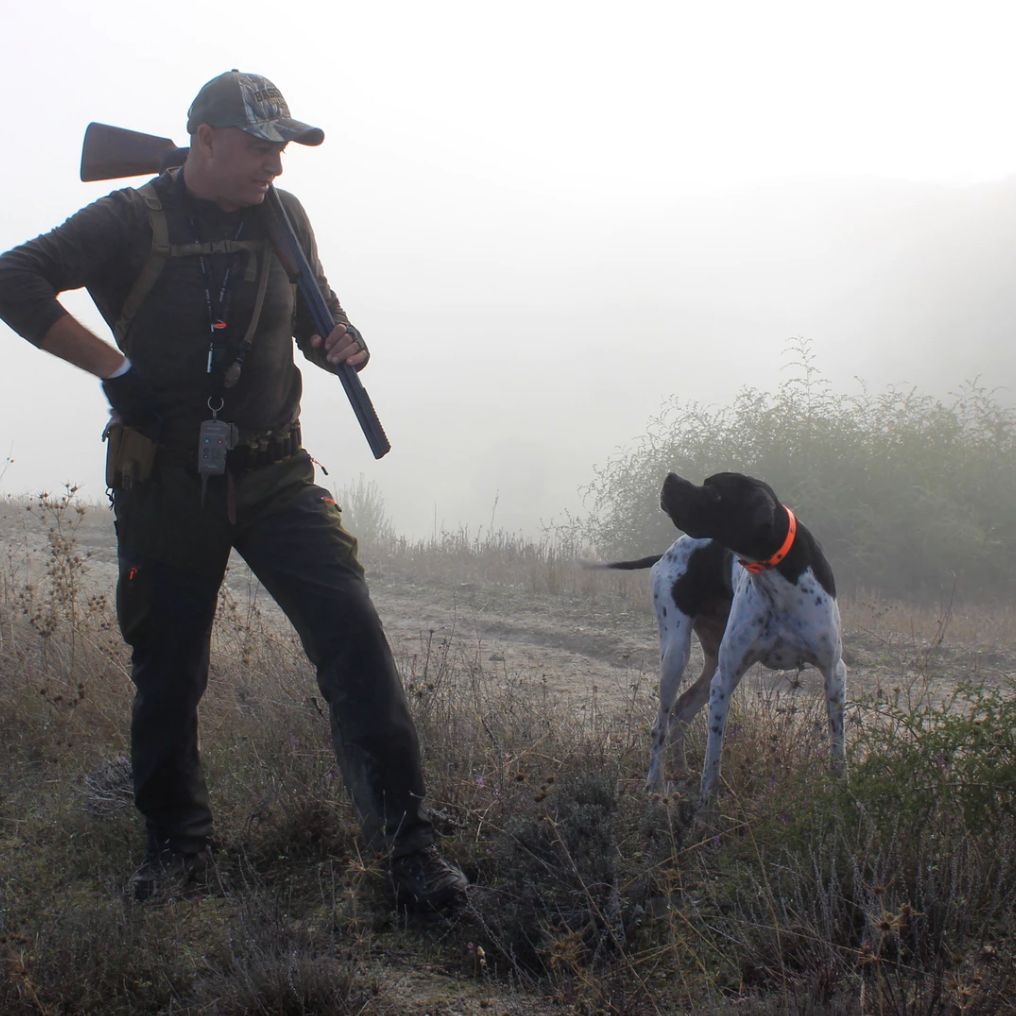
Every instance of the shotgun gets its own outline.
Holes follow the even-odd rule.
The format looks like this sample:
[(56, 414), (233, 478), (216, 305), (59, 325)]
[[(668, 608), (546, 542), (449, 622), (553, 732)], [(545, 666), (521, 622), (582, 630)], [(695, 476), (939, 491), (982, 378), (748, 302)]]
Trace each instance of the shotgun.
[[(176, 147), (172, 140), (118, 127), (92, 122), (86, 129), (82, 150), (80, 180), (87, 182), (162, 172), (184, 162), (188, 149)], [(277, 254), (291, 281), (295, 282), (310, 313), (316, 332), (324, 338), (334, 329), (335, 321), (274, 186), (269, 188), (267, 197), (269, 232)], [(335, 370), (375, 458), (380, 459), (391, 447), (368, 394), (354, 369), (345, 363), (336, 366)]]

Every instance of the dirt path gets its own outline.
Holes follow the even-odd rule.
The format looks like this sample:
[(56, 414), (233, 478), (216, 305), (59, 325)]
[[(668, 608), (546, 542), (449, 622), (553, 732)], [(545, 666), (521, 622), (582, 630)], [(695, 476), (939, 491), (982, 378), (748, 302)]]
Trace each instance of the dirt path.
[[(586, 699), (594, 688), (601, 701), (622, 704), (636, 693), (651, 700), (655, 693), (658, 643), (650, 606), (594, 603), (575, 595), (535, 594), (504, 584), (413, 579), (386, 574), (368, 576), (374, 599), (396, 653), (404, 660), (424, 652), (429, 641), (452, 640), (491, 670), (545, 679), (551, 692)], [(907, 688), (919, 681), (943, 698), (958, 680), (998, 684), (1016, 675), (1016, 645), (958, 645), (946, 639), (936, 646), (894, 631), (847, 627), (844, 638), (851, 698), (881, 689)], [(0, 502), (0, 528), (4, 537), (0, 571), (5, 589), (39, 579), (50, 552), (50, 534), (54, 529), (72, 536), (83, 557), (82, 580), (95, 592), (111, 594), (116, 578), (116, 558), (111, 514), (103, 506), (90, 506), (80, 515), (73, 507), (61, 509), (7, 499)], [(256, 584), (241, 560), (232, 560), (226, 580), (239, 598), (249, 597)], [(791, 687), (796, 676), (755, 669), (746, 677), (747, 687)], [(286, 622), (263, 591), (256, 597), (267, 618), (282, 625)], [(818, 673), (805, 671), (799, 686), (803, 695), (820, 691)], [(700, 659), (695, 648), (689, 670), (694, 673)]]
[(588, 610), (571, 598), (532, 595), (513, 589), (477, 587), (474, 583), (445, 589), (432, 584), (417, 586), (373, 581), (372, 593), (394, 645), (406, 647), (434, 634), (440, 637), (452, 637), (474, 649), (489, 668), (527, 674), (545, 680), (552, 692), (587, 697), (593, 690), (611, 700), (629, 698), (633, 685), (641, 685), (655, 673), (657, 655), (655, 625), (649, 612)]

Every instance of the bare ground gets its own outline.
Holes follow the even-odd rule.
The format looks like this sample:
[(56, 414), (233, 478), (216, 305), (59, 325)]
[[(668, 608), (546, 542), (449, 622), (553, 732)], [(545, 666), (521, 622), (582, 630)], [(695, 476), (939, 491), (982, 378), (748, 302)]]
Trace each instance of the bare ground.
[[(593, 695), (603, 705), (644, 701), (647, 726), (652, 717), (658, 643), (648, 593), (641, 599), (640, 587), (648, 590), (648, 572), (625, 576), (627, 596), (612, 574), (592, 573), (563, 593), (536, 592), (517, 582), (457, 581), (426, 568), (397, 565), (374, 570), (366, 557), (371, 592), (399, 659), (412, 660), (442, 640), (452, 641), (484, 662), (484, 670), (540, 678), (552, 693), (588, 702)], [(998, 684), (1016, 677), (1016, 633), (1011, 606), (962, 607), (952, 603), (920, 608), (884, 604), (873, 596), (854, 596), (841, 600), (850, 697), (920, 688), (935, 698), (946, 698), (958, 682)], [(101, 505), (55, 510), (36, 501), (8, 498), (0, 502), (4, 583), (36, 582), (49, 552), (49, 534), (55, 526), (72, 535), (84, 558), (83, 579), (95, 593), (112, 593), (116, 578), (116, 556), (111, 512)], [(744, 687), (762, 690), (776, 686), (808, 695), (819, 692), (821, 679), (815, 671), (776, 673), (756, 666), (745, 680)], [(256, 603), (272, 623), (287, 624), (240, 559), (233, 556), (226, 578), (236, 598)], [(688, 670), (694, 673), (701, 659), (694, 653)]]

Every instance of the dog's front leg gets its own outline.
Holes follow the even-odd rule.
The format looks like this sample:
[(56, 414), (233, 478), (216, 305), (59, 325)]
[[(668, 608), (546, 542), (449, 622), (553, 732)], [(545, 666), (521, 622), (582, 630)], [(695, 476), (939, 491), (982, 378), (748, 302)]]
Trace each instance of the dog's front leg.
[(831, 742), (831, 767), (834, 774), (841, 775), (845, 772), (845, 712), (846, 666), (840, 656), (834, 664), (824, 670), (826, 704)]
[(720, 773), (722, 749), (730, 699), (737, 682), (737, 677), (732, 669), (725, 668), (722, 659), (710, 685), (708, 712), (708, 729), (706, 751), (700, 788), (699, 803), (700, 809), (705, 809), (711, 802)]
[(719, 778), (725, 729), (731, 698), (744, 673), (759, 658), (758, 636), (762, 623), (754, 618), (749, 622), (743, 623), (746, 610), (732, 613), (720, 650), (717, 670), (710, 683), (708, 709), (708, 730), (706, 750), (700, 789), (699, 807), (704, 810), (711, 802)]

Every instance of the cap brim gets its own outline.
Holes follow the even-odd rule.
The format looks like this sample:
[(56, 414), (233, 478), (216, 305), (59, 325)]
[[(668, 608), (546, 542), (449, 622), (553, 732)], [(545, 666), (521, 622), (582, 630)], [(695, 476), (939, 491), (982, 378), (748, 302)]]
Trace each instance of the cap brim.
[(291, 118), (281, 118), (252, 125), (240, 127), (245, 132), (254, 136), (273, 143), (285, 143), (294, 142), (305, 145), (314, 146), (320, 145), (324, 139), (324, 133), (320, 128), (316, 128)]

